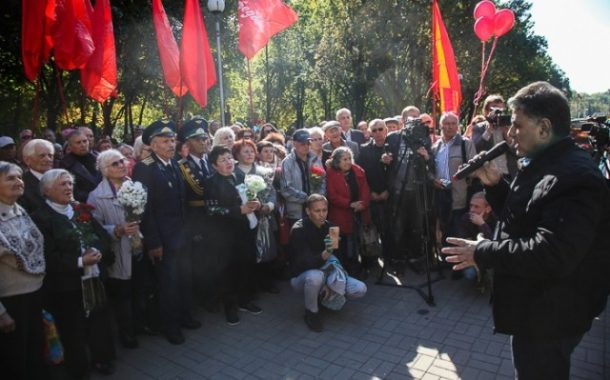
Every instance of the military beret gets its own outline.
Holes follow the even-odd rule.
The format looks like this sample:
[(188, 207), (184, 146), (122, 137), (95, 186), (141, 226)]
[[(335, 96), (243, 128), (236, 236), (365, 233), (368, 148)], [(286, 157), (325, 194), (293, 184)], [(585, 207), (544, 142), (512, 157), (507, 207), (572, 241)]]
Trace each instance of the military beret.
[(150, 145), (152, 138), (159, 136), (171, 137), (175, 136), (175, 124), (171, 121), (165, 122), (158, 120), (148, 126), (144, 131), (142, 136), (142, 140), (145, 145)]
[(208, 126), (208, 122), (204, 119), (199, 118), (190, 120), (183, 125), (178, 132), (178, 141), (184, 142), (190, 138), (198, 136), (209, 137), (207, 132)]

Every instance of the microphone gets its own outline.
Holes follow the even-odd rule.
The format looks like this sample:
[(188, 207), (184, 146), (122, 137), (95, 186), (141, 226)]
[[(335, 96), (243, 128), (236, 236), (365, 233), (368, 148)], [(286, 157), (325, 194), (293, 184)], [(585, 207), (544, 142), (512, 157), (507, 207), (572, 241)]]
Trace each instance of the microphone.
[(468, 161), (461, 169), (456, 172), (452, 178), (453, 181), (455, 181), (463, 179), (484, 165), (484, 163), (492, 160), (507, 152), (509, 148), (509, 146), (506, 141), (502, 141), (494, 146), (488, 151)]

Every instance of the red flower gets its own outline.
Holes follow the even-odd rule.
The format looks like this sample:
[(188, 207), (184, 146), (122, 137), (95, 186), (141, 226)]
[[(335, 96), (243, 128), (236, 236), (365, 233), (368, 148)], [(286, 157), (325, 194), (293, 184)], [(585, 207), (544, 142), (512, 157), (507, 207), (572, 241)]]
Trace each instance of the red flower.
[(323, 176), (325, 175), (325, 172), (323, 168), (315, 166), (312, 166), (311, 169), (311, 173), (312, 175)]

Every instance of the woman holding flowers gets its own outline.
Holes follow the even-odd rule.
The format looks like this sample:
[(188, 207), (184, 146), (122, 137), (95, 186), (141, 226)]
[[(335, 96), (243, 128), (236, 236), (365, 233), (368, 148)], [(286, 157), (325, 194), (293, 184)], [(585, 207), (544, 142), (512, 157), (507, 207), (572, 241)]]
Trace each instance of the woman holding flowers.
[(126, 220), (126, 210), (118, 199), (117, 194), (125, 182), (129, 180), (127, 176), (128, 170), (128, 161), (119, 151), (112, 149), (100, 153), (97, 159), (97, 166), (102, 175), (103, 179), (89, 195), (87, 202), (96, 208), (92, 212), (93, 216), (104, 228), (111, 239), (111, 248), (115, 256), (115, 263), (108, 268), (107, 291), (117, 322), (120, 343), (127, 348), (134, 348), (138, 345), (135, 335), (135, 330), (133, 314), (132, 285), (132, 261), (137, 260), (142, 251), (135, 251), (132, 247), (132, 238), (139, 236), (138, 220)]
[(277, 256), (277, 245), (275, 236), (278, 226), (273, 213), (277, 199), (276, 191), (273, 186), (274, 169), (264, 167), (255, 163), (257, 149), (253, 141), (244, 139), (236, 142), (232, 149), (233, 156), (238, 161), (235, 171), (238, 184), (244, 183), (247, 189), (255, 188), (251, 193), (251, 198), (260, 200), (262, 206), (258, 213), (258, 222), (255, 231), (256, 235), (254, 247), (257, 265), (253, 269), (257, 287), (264, 291), (275, 293), (279, 292), (273, 281), (273, 261)]
[(332, 152), (329, 162), (329, 168), (327, 172), (327, 190), (329, 205), (328, 219), (335, 225), (339, 227), (341, 236), (339, 252), (339, 258), (351, 276), (359, 271), (358, 264), (359, 243), (358, 245), (359, 224), (369, 225), (370, 221), (369, 211), (370, 193), (364, 170), (353, 162), (353, 157), (351, 149), (347, 147), (338, 147)]
[(74, 177), (65, 169), (52, 169), (44, 173), (40, 181), (41, 191), (46, 203), (32, 214), (32, 218), (44, 236), (44, 252), (46, 263), (46, 275), (43, 283), (44, 297), (44, 308), (54, 316), (64, 350), (64, 363), (69, 374), (76, 379), (87, 377), (90, 368), (87, 345), (96, 369), (105, 374), (112, 374), (112, 361), (115, 355), (110, 329), (109, 315), (103, 305), (103, 295), (89, 287), (98, 283), (100, 272), (104, 265), (112, 265), (114, 257), (109, 248), (108, 234), (91, 215), (91, 205), (74, 203), (73, 197)]
[(257, 200), (248, 200), (245, 193), (234, 175), (234, 163), (233, 156), (228, 148), (223, 146), (215, 146), (208, 157), (216, 172), (204, 181), (204, 195), (207, 211), (210, 217), (209, 229), (209, 236), (213, 236), (208, 245), (208, 253), (213, 256), (215, 265), (210, 268), (209, 276), (216, 276), (216, 283), (219, 287), (216, 291), (224, 304), (226, 320), (229, 325), (235, 325), (239, 323), (238, 309), (255, 314), (259, 314), (262, 310), (251, 302), (251, 295), (249, 290), (248, 267), (255, 260), (254, 251), (254, 234), (253, 230), (256, 226), (256, 220), (248, 219), (247, 215), (251, 215), (261, 207), (261, 203)]

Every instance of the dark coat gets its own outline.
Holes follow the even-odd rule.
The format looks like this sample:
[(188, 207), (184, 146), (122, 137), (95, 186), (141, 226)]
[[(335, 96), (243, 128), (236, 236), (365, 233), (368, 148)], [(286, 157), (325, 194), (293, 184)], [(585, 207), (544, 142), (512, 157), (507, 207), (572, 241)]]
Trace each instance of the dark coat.
[(162, 247), (164, 251), (178, 251), (185, 246), (185, 236), (187, 232), (185, 228), (184, 193), (184, 184), (180, 175), (180, 170), (176, 161), (172, 159), (170, 163), (175, 177), (153, 152), (149, 157), (137, 163), (133, 171), (133, 180), (141, 182), (148, 191), (148, 200), (140, 225), (141, 231), (144, 237), (145, 246), (149, 250)]
[[(44, 236), (44, 249), (46, 265), (46, 273), (43, 286), (47, 292), (58, 292), (81, 290), (81, 278), (84, 269), (78, 267), (78, 259), (81, 255), (81, 245), (73, 224), (67, 217), (55, 211), (45, 203), (30, 216)], [(93, 217), (91, 221), (97, 239), (92, 245), (102, 253), (102, 260), (99, 265), (100, 269), (110, 265), (114, 262), (114, 254), (110, 248), (110, 238), (105, 230)]]
[[(367, 141), (363, 132), (357, 129), (351, 129), (350, 132), (351, 141), (359, 145), (365, 144)], [(345, 136), (343, 133), (343, 138), (345, 141)]]
[(373, 140), (360, 147), (360, 155), (357, 164), (359, 165), (364, 169), (371, 192), (381, 193), (387, 189), (387, 166), (381, 162), (381, 157), (385, 152), (384, 146), (378, 147)]
[(566, 138), (548, 148), (530, 162), (516, 177), (510, 186), (505, 182), (487, 189), (487, 199), (499, 218), (494, 240), (481, 242), (476, 246), (475, 259), (479, 268), (494, 268), (494, 283), (493, 312), (496, 332), (530, 337), (547, 338), (572, 337), (584, 333), (590, 328), (592, 320), (604, 308), (610, 284), (610, 233), (610, 199), (608, 189), (588, 153), (578, 148), (570, 138)]
[[(60, 164), (61, 168), (68, 170), (75, 177), (74, 190), (74, 199), (80, 202), (87, 202), (88, 194), (95, 189), (102, 179), (101, 173), (94, 169), (91, 171), (86, 168), (73, 154), (67, 154), (62, 160)], [(89, 152), (85, 158), (88, 166), (95, 169), (96, 156)]]
[[(205, 179), (209, 176), (204, 173), (204, 168), (200, 167), (194, 160), (190, 155), (185, 159), (180, 160), (179, 165), (181, 174), (185, 184), (186, 216), (186, 221), (190, 237), (197, 237), (198, 241), (204, 232), (206, 223), (205, 203), (203, 195), (204, 191), (203, 184)], [(207, 165), (211, 168), (213, 166)]]
[(23, 176), (24, 188), (24, 193), (22, 197), (17, 202), (30, 214), (32, 213), (42, 206), (46, 202), (41, 194), (39, 184), (40, 182), (28, 169)]
[[(344, 174), (340, 171), (332, 168), (327, 169), (327, 192), (329, 204), (329, 209), (328, 218), (331, 222), (339, 227), (342, 234), (349, 234), (353, 232), (354, 228), (354, 214), (353, 210), (350, 206), (350, 189)], [(360, 213), (362, 222), (366, 225), (370, 223), (370, 218), (368, 209), (370, 201), (370, 192), (364, 171), (360, 166), (353, 164), (352, 169), (355, 176), (358, 187), (359, 200), (364, 203), (365, 209)]]
[(325, 249), (324, 239), (328, 234), (330, 223), (327, 221), (319, 228), (312, 223), (307, 216), (297, 221), (293, 226), (290, 233), (289, 244), (289, 259), (292, 277), (297, 276), (307, 270), (321, 268), (325, 262), (320, 255)]

